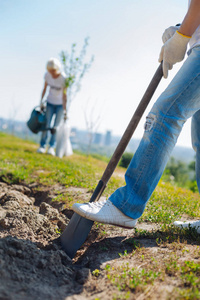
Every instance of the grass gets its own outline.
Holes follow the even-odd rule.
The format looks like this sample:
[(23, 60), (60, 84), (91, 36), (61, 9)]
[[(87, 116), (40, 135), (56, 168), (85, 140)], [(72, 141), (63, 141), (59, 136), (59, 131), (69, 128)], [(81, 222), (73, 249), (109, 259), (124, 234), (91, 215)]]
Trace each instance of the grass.
[[(137, 299), (137, 295), (142, 294), (144, 299), (158, 299), (153, 293), (155, 288), (153, 286), (160, 286), (164, 283), (167, 284), (167, 282), (176, 280), (176, 287), (173, 287), (168, 293), (167, 297), (163, 298), (163, 292), (161, 292), (161, 299), (200, 299), (200, 274), (199, 249), (198, 252), (198, 256), (195, 257), (199, 261), (185, 260), (184, 259), (186, 255), (184, 254), (189, 252), (182, 244), (181, 251), (177, 252), (176, 250), (162, 257), (162, 260), (149, 256), (145, 248), (138, 248), (131, 253), (125, 255), (128, 261), (114, 267), (109, 264), (107, 264), (104, 270), (108, 281), (115, 287), (117, 288), (119, 292), (114, 294), (112, 299), (133, 299)], [(137, 265), (133, 266), (136, 262), (136, 259), (140, 266)], [(163, 252), (160, 249), (160, 254)], [(144, 297), (145, 294), (149, 296)], [(130, 295), (136, 296), (134, 298)]]
[[(90, 156), (82, 155), (77, 153), (69, 157), (60, 158), (47, 155), (43, 155), (36, 153), (38, 145), (32, 142), (25, 141), (7, 134), (0, 133), (0, 176), (2, 180), (8, 183), (24, 183), (28, 184), (33, 183), (38, 183), (38, 185), (52, 186), (56, 184), (62, 185), (66, 187), (76, 187), (85, 188), (91, 192), (94, 190), (104, 171), (107, 165), (104, 157), (100, 161), (100, 157), (96, 158)], [(168, 183), (161, 181), (149, 201), (145, 210), (138, 222), (150, 222), (160, 224), (163, 226), (172, 224), (176, 220), (182, 218), (182, 216), (187, 216), (191, 218), (200, 218), (200, 203), (198, 194), (186, 189), (175, 187)], [(124, 184), (124, 179), (113, 174), (103, 195), (108, 196), (116, 189)], [(63, 201), (66, 196), (72, 203), (73, 201), (71, 194), (64, 195), (59, 193), (54, 201)], [(124, 169), (118, 167), (116, 171), (124, 172)]]
[(109, 265), (106, 266), (107, 274), (107, 278), (115, 285), (116, 285), (119, 291), (129, 291), (133, 292), (137, 289), (138, 290), (144, 290), (144, 287), (148, 284), (152, 284), (156, 278), (160, 277), (160, 272), (149, 270), (142, 268), (139, 269), (135, 268), (129, 267), (129, 263), (125, 263), (127, 264), (122, 265), (117, 268), (112, 268), (112, 272), (111, 270), (110, 272)]
[(140, 220), (143, 221), (148, 221), (158, 223), (166, 224), (170, 224), (176, 220), (181, 218), (181, 217), (186, 215), (192, 218), (200, 218), (200, 207), (199, 194), (186, 189), (172, 186), (171, 184), (160, 181), (158, 186), (148, 203), (147, 207), (145, 211)]
[[(24, 141), (18, 138), (1, 133), (0, 134), (1, 143), (0, 146), (0, 176), (5, 182), (12, 183), (22, 183), (24, 182), (28, 184), (36, 182), (43, 185), (49, 185), (60, 184), (67, 187), (71, 186), (87, 188), (92, 191), (96, 186), (102, 175), (106, 167), (107, 163), (98, 159), (88, 156), (77, 154), (66, 158), (60, 159), (60, 158), (36, 153), (37, 145), (33, 143)], [(123, 179), (112, 177), (107, 188), (107, 193), (111, 193), (113, 191), (123, 183)]]
[[(137, 296), (143, 295), (143, 299), (154, 299), (155, 290), (157, 299), (200, 299), (200, 235), (192, 228), (182, 230), (173, 226), (175, 220), (200, 218), (200, 203), (199, 194), (183, 188), (175, 187), (161, 180), (158, 186), (152, 195), (143, 214), (138, 223), (144, 222), (154, 226), (152, 230), (135, 229), (132, 236), (125, 241), (124, 246), (132, 250), (123, 250), (118, 256), (120, 263), (107, 264), (104, 269), (98, 268), (92, 272), (93, 278), (100, 281), (105, 275), (105, 289), (112, 286), (114, 290), (112, 299), (137, 299)], [(66, 187), (75, 187), (84, 188), (92, 193), (108, 164), (105, 158), (87, 156), (77, 153), (72, 156), (62, 159), (36, 153), (37, 145), (11, 136), (0, 133), (0, 176), (2, 180), (8, 183), (26, 184), (37, 183), (39, 187), (43, 185), (47, 187), (51, 186), (62, 185)], [(103, 195), (109, 195), (118, 187), (124, 185), (124, 179), (114, 175), (109, 182)], [(74, 200), (74, 195), (68, 191), (65, 195), (55, 189), (56, 196), (53, 201), (67, 201), (69, 206)], [(98, 238), (104, 240), (110, 233), (105, 225), (96, 223), (96, 229), (100, 231)], [(101, 244), (101, 253), (110, 251), (109, 243)], [(143, 241), (154, 241), (154, 247), (143, 247)], [(163, 297), (162, 286), (170, 286)], [(117, 168), (116, 172), (122, 172), (122, 168)]]

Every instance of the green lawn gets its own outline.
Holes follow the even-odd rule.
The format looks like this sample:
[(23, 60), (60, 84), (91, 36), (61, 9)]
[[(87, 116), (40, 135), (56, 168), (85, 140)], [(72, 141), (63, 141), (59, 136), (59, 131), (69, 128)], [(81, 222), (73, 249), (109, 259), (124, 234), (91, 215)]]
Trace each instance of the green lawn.
[[(200, 247), (200, 236), (193, 228), (181, 230), (173, 226), (174, 220), (189, 219), (196, 219), (200, 218), (200, 198), (198, 193), (194, 193), (187, 189), (175, 187), (168, 183), (163, 181), (164, 176), (160, 181), (150, 200), (142, 216), (139, 220), (139, 223), (149, 224), (152, 230), (135, 229), (133, 237), (125, 241), (133, 246), (133, 251), (129, 254), (125, 249), (124, 253), (119, 253), (123, 263), (113, 265), (107, 264), (104, 271), (95, 269), (92, 274), (98, 280), (102, 272), (106, 277), (105, 284), (111, 284), (119, 289), (118, 295), (112, 299), (131, 299), (131, 293), (137, 293), (144, 296), (142, 299), (158, 299), (153, 296), (154, 290), (164, 283), (168, 283), (172, 288), (163, 299), (200, 299)], [(0, 133), (0, 179), (8, 183), (23, 184), (37, 183), (38, 188), (60, 185), (67, 187), (80, 187), (92, 192), (100, 179), (106, 167), (107, 163), (104, 159), (96, 158), (75, 153), (69, 157), (60, 158), (36, 153), (38, 145), (15, 137)], [(116, 189), (124, 184), (123, 176), (117, 176), (124, 173), (125, 169), (118, 167), (116, 171), (109, 182), (103, 195), (108, 195)], [(58, 194), (56, 201), (65, 201), (66, 206), (70, 207), (75, 199), (70, 195)], [(151, 252), (155, 248), (139, 246), (144, 240), (154, 241), (158, 247), (157, 252)], [(102, 236), (109, 236), (106, 225), (95, 223), (96, 228)]]
[[(100, 159), (96, 159), (90, 156), (75, 154), (69, 157), (60, 158), (47, 155), (43, 155), (36, 153), (38, 145), (34, 143), (1, 133), (0, 134), (0, 175), (3, 180), (9, 183), (24, 183), (29, 184), (35, 182), (44, 185), (51, 185), (58, 183), (67, 187), (71, 186), (82, 187), (92, 190), (95, 188), (103, 173), (107, 165), (106, 161), (101, 161)], [(123, 178), (117, 177), (112, 177), (106, 190), (108, 194), (124, 183)]]
[[(8, 135), (0, 132), (0, 175), (3, 180), (9, 183), (24, 183), (28, 184), (36, 182), (41, 185), (50, 185), (59, 184), (68, 187), (72, 186), (77, 187), (82, 187), (88, 190), (93, 191), (101, 177), (107, 165), (106, 161), (79, 154), (74, 154), (69, 157), (60, 158), (47, 155), (36, 154), (37, 144)], [(158, 186), (154, 192), (140, 221), (149, 221), (154, 223), (171, 224), (175, 220), (184, 216), (188, 216), (191, 218), (200, 218), (200, 203), (199, 194), (186, 189), (175, 187), (161, 180)], [(108, 184), (108, 185), (103, 195), (108, 195), (116, 189), (124, 184), (124, 178), (116, 175), (120, 172), (123, 173), (124, 169), (118, 167)]]

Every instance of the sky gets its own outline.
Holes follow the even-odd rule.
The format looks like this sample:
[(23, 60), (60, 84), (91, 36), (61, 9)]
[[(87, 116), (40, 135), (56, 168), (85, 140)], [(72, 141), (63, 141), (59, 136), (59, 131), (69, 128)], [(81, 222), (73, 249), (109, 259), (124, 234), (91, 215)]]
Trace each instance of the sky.
[[(68, 114), (70, 125), (82, 129), (86, 129), (86, 118), (90, 121), (100, 120), (97, 131), (103, 133), (109, 130), (115, 135), (122, 135), (126, 128), (150, 81), (159, 65), (158, 59), (162, 43), (162, 35), (165, 29), (182, 21), (187, 10), (187, 0), (100, 0), (0, 0), (0, 64), (1, 68), (0, 77), (0, 100), (1, 104), (0, 117), (27, 121), (33, 108), (39, 104), (44, 81), (44, 75), (46, 71), (46, 63), (50, 57), (60, 58), (61, 51), (70, 51), (72, 43), (76, 43), (77, 56), (83, 44), (86, 37), (90, 37), (87, 52), (86, 61), (94, 54), (94, 61), (90, 69), (86, 74), (82, 82), (81, 90), (73, 100)], [(142, 138), (145, 120), (146, 116), (159, 95), (167, 86), (182, 64), (175, 65), (168, 78), (163, 78), (156, 91), (135, 132), (133, 137)], [(178, 145), (191, 147), (190, 128), (190, 120), (188, 120), (178, 140)]]

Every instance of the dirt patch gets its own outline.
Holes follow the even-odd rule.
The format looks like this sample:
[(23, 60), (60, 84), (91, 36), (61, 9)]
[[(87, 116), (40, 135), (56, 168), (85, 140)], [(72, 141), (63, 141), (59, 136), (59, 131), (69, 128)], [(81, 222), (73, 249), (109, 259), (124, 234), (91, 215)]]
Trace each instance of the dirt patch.
[[(94, 225), (86, 242), (77, 252), (75, 257), (72, 261), (62, 249), (59, 240), (59, 236), (68, 223), (72, 215), (71, 209), (66, 207), (65, 203), (61, 201), (56, 201), (61, 194), (65, 193), (75, 201), (83, 200), (88, 201), (91, 195), (86, 189), (67, 188), (57, 185), (50, 188), (46, 187), (15, 185), (10, 185), (0, 182), (0, 276), (1, 280), (0, 291), (0, 300), (14, 300), (41, 299), (64, 300), (101, 299), (105, 300), (114, 299), (168, 299), (174, 289), (180, 283), (168, 277), (161, 283), (147, 285), (146, 289), (142, 290), (132, 289), (132, 293), (128, 295), (126, 290), (121, 289), (109, 278), (106, 269), (110, 265), (112, 271), (127, 265), (131, 268), (141, 270), (152, 263), (152, 259), (165, 262), (167, 255), (171, 255), (175, 252), (183, 261), (188, 258), (194, 249), (192, 245), (168, 246), (160, 247), (154, 238), (135, 238), (135, 230), (127, 230), (115, 227), (98, 224)], [(137, 227), (149, 232), (159, 230), (159, 225), (153, 225), (149, 223), (140, 223)], [(183, 259), (183, 248), (185, 255)], [(197, 252), (197, 259), (200, 259)]]
[[(0, 183), (0, 275), (1, 279), (0, 292), (0, 299), (64, 299), (68, 296), (81, 292), (84, 279), (86, 275), (86, 269), (84, 274), (80, 272), (80, 267), (74, 266), (71, 259), (62, 250), (56, 239), (60, 236), (60, 230), (64, 229), (69, 220), (62, 212), (48, 204), (52, 199), (47, 191), (34, 192), (31, 188), (16, 185), (10, 186), (4, 183)], [(42, 195), (46, 203), (40, 200)], [(87, 269), (88, 275), (91, 271)]]

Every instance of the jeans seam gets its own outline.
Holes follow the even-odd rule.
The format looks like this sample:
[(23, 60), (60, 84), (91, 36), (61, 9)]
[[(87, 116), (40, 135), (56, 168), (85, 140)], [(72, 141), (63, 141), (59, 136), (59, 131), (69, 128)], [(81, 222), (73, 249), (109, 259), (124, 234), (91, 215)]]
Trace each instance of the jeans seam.
[(136, 187), (137, 189), (137, 185), (141, 177), (145, 167), (149, 160), (149, 157), (152, 152), (154, 148), (154, 145), (152, 144), (150, 149), (149, 150), (147, 155), (146, 153), (146, 158), (143, 162), (143, 164), (140, 170), (139, 175), (137, 178), (137, 180), (132, 188), (130, 193), (126, 200), (121, 206), (122, 209), (127, 203), (128, 202), (132, 195), (135, 190)]
[[(149, 159), (146, 154), (146, 159), (143, 163), (143, 166), (141, 168), (140, 173), (137, 174), (139, 175), (137, 179), (137, 180), (132, 188), (128, 198), (124, 202), (121, 206), (122, 208), (126, 205), (128, 201), (131, 197), (136, 188), (139, 181), (143, 172), (145, 165), (148, 163)], [(161, 119), (161, 123), (163, 123), (167, 116), (169, 112), (169, 111), (177, 100), (178, 100), (189, 87), (196, 79), (198, 76), (199, 78), (200, 73), (191, 80), (185, 88), (174, 100), (171, 104), (169, 108)], [(149, 149), (148, 154), (149, 155), (151, 154), (154, 148), (154, 147), (153, 143), (151, 149)], [(153, 131), (155, 129), (155, 125), (151, 130)], [(159, 132), (161, 132), (162, 129), (160, 128)], [(157, 125), (159, 124), (156, 121)]]
[(182, 96), (185, 91), (188, 90), (189, 86), (197, 79), (198, 76), (199, 78), (200, 74), (199, 72), (197, 76), (196, 74), (196, 77), (191, 80), (185, 88), (185, 89), (180, 92), (171, 104), (170, 106), (163, 117), (162, 120), (164, 120), (166, 116), (167, 116), (169, 111), (174, 104), (180, 97), (181, 96)]
[[(176, 142), (176, 138), (179, 134), (184, 123), (195, 111), (199, 106), (199, 101), (198, 90), (196, 91), (200, 76), (200, 72), (197, 68), (192, 70), (196, 72), (194, 74), (191, 70), (186, 81), (183, 81), (181, 77), (177, 77), (177, 82), (174, 81), (175, 84), (170, 87), (174, 93), (170, 93), (170, 89), (164, 96), (168, 98), (168, 104), (162, 97), (155, 107), (155, 111), (151, 111), (159, 116), (150, 133), (146, 135), (149, 139), (147, 144), (142, 144), (140, 150), (141, 151), (147, 146), (148, 148), (142, 156), (142, 162), (139, 153), (136, 158), (136, 164), (133, 164), (134, 169), (129, 171), (129, 176), (127, 173), (127, 179), (128, 185), (123, 194), (123, 201), (118, 201), (120, 205), (118, 208), (122, 208), (125, 213), (132, 205), (133, 216), (137, 211), (134, 207), (134, 202), (138, 208), (138, 209), (144, 207), (149, 197), (149, 188), (143, 192), (143, 185), (148, 178), (149, 169), (145, 169), (147, 164), (151, 163), (152, 156), (154, 150), (159, 145), (159, 141), (161, 141), (164, 137), (165, 132), (167, 136), (166, 145), (169, 141), (168, 153), (165, 154), (169, 156)], [(160, 149), (158, 148), (159, 156), (162, 151), (166, 142), (164, 140)], [(120, 193), (116, 195), (116, 202), (119, 200)], [(185, 75), (182, 71), (181, 75)], [(139, 164), (137, 162), (139, 158)], [(148, 181), (146, 181), (147, 185)]]

